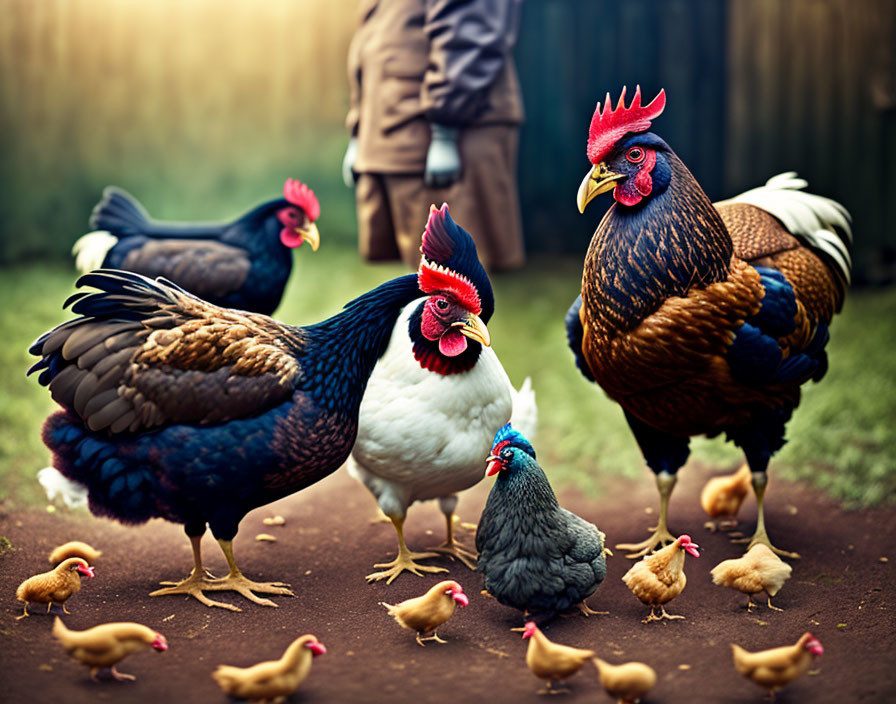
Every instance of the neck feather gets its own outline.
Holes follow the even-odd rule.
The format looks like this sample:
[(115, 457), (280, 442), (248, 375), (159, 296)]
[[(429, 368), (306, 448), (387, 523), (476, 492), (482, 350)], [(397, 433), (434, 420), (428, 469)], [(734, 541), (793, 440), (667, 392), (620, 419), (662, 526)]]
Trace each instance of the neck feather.
[(616, 204), (607, 212), (592, 240), (586, 260), (583, 282), (583, 296), (590, 310), (597, 311), (594, 322), (604, 334), (633, 329), (671, 296), (686, 296), (691, 288), (704, 286), (727, 278), (733, 250), (731, 239), (717, 211), (685, 165), (670, 151), (665, 154), (673, 173), (668, 189), (641, 205), (629, 208)]
[(340, 409), (352, 409), (359, 405), (372, 370), (388, 345), (392, 330), (404, 306), (421, 295), (415, 274), (409, 274), (387, 282), (347, 304), (342, 312), (318, 324), (306, 327), (307, 345), (300, 354), (304, 372), (301, 388), (307, 389), (314, 400), (331, 412)]

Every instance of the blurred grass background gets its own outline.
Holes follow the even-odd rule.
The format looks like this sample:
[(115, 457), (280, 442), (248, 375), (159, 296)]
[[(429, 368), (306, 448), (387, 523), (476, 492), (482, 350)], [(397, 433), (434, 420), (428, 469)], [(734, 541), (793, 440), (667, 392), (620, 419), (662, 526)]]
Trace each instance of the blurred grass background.
[[(341, 183), (340, 165), (346, 137), (342, 124), (347, 105), (345, 55), (354, 25), (356, 3), (319, 0), (214, 1), (205, 0), (0, 0), (0, 217), (0, 423), (0, 498), (27, 505), (43, 500), (33, 472), (48, 462), (38, 429), (52, 406), (48, 393), (23, 374), (31, 362), (26, 347), (37, 335), (67, 317), (60, 307), (76, 279), (68, 253), (105, 185), (115, 183), (133, 192), (156, 218), (184, 220), (225, 219), (279, 193), (286, 176), (309, 181), (322, 203), (320, 252), (296, 252), (296, 269), (277, 317), (292, 323), (310, 323), (336, 311), (343, 302), (403, 270), (394, 265), (361, 265), (355, 253), (356, 224), (352, 193)], [(539, 455), (553, 478), (599, 493), (602, 479), (618, 475), (651, 480), (620, 410), (578, 374), (564, 340), (563, 317), (580, 284), (582, 255), (603, 208), (596, 207), (567, 228), (545, 216), (527, 222), (527, 239), (550, 251), (580, 235), (574, 258), (535, 257), (524, 271), (495, 278), (497, 313), (490, 326), (496, 349), (515, 384), (532, 375), (540, 407)], [(896, 495), (896, 290), (853, 290), (832, 328), (831, 369), (821, 384), (809, 386), (788, 430), (791, 441), (773, 461), (772, 475), (806, 480), (855, 506), (892, 501)], [(529, 162), (547, 166), (520, 180), (540, 207), (560, 190), (569, 206), (586, 165), (583, 156), (566, 148), (570, 139), (578, 147), (593, 103), (592, 84), (579, 83), (582, 63), (575, 50), (588, 41), (607, 57), (594, 65), (621, 85), (653, 69), (639, 48), (648, 40), (620, 48), (608, 42), (614, 28), (601, 17), (655, 35), (662, 31), (643, 12), (670, 12), (689, 21), (692, 7), (704, 8), (714, 18), (709, 28), (722, 28), (727, 18), (715, 0), (587, 4), (589, 22), (576, 25), (575, 44), (547, 52), (537, 36), (541, 26), (561, 32), (582, 2), (529, 0), (524, 5), (524, 34), (531, 51), (519, 62), (524, 81), (542, 80), (554, 93), (526, 93), (530, 119), (522, 140)], [(708, 133), (714, 114), (699, 112), (693, 125), (686, 109), (663, 116), (700, 172), (722, 171), (732, 165), (715, 150), (725, 137), (725, 123)], [(708, 49), (689, 53), (689, 63), (659, 62), (659, 76), (688, 100), (687, 82), (724, 82), (724, 66), (712, 59), (726, 42), (716, 31), (702, 32)], [(741, 462), (736, 449), (719, 441), (694, 440), (694, 458), (724, 472)], [(804, 169), (799, 155), (817, 153), (816, 143), (801, 139), (799, 153), (786, 152), (786, 165)], [(761, 7), (776, 13), (777, 3), (732, 3), (740, 14)], [(574, 90), (583, 109), (560, 103), (566, 89)], [(592, 24), (602, 32), (600, 41), (590, 41)], [(767, 164), (747, 160), (766, 177)], [(706, 185), (725, 195), (722, 180)], [(723, 95), (714, 93), (713, 105), (724, 106)], [(665, 41), (676, 52), (687, 43)], [(816, 4), (798, 0), (789, 9)], [(851, 45), (868, 45), (856, 34)], [(763, 110), (775, 117), (771, 101)]]

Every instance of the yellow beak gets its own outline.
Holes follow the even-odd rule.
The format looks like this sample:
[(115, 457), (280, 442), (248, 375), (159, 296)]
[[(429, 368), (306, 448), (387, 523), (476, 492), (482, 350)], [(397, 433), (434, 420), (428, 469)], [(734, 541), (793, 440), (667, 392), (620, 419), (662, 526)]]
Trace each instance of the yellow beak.
[(451, 325), (454, 327), (460, 327), (460, 332), (465, 336), (482, 344), (488, 348), (490, 345), (490, 334), (484, 322), (475, 314), (469, 313), (465, 320), (456, 322)]
[(598, 195), (610, 190), (615, 187), (617, 181), (627, 177), (623, 174), (618, 174), (609, 170), (605, 163), (601, 162), (592, 169), (586, 176), (579, 187), (577, 195), (577, 204), (580, 213), (583, 213), (586, 206), (592, 199)]
[(317, 226), (312, 222), (307, 228), (303, 229), (297, 228), (296, 231), (302, 236), (303, 240), (309, 243), (314, 253), (318, 250), (320, 243), (320, 235)]

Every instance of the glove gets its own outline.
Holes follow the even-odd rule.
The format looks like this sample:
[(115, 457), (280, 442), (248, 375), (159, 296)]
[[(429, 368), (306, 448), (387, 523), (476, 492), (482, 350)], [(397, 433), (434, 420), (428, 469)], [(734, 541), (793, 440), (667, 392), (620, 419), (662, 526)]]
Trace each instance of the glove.
[(353, 169), (355, 161), (357, 157), (358, 149), (358, 137), (352, 137), (349, 142), (342, 161), (342, 177), (345, 184), (348, 188), (354, 188), (356, 179), (356, 174)]
[(431, 141), (427, 153), (424, 177), (424, 182), (427, 187), (442, 188), (452, 185), (461, 176), (462, 166), (457, 144), (459, 129), (450, 127), (431, 122)]

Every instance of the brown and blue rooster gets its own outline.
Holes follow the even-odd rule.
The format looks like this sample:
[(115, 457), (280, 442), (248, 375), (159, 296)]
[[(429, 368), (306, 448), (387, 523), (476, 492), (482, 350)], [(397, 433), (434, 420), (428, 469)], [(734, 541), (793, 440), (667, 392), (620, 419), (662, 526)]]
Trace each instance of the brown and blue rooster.
[[(371, 371), (387, 346), (395, 324), (406, 305), (423, 295), (414, 274), (392, 279), (347, 304), (342, 312), (318, 324), (296, 328), (264, 316), (214, 306), (161, 279), (154, 281), (130, 272), (99, 271), (83, 276), (78, 283), (100, 291), (76, 293), (67, 303), (78, 316), (38, 338), (29, 351), (42, 358), (32, 367), (62, 409), (49, 417), (42, 430), (61, 484), (88, 494), (91, 512), (133, 525), (156, 517), (183, 524), (193, 547), (194, 569), (186, 579), (153, 594), (190, 594), (208, 606), (236, 607), (209, 599), (203, 591), (234, 590), (258, 604), (275, 605), (253, 593), (292, 594), (284, 583), (256, 583), (243, 576), (234, 560), (232, 542), (242, 518), (251, 510), (305, 488), (336, 470), (348, 457), (356, 437), (360, 406)], [(480, 339), (485, 327), (465, 300), (447, 291), (436, 294), (452, 308), (444, 323), (458, 334)], [(208, 526), (219, 543), (230, 568), (224, 579), (209, 578), (203, 567), (199, 542)], [(470, 239), (459, 228), (450, 236)], [(435, 262), (449, 271), (449, 262)], [(472, 241), (455, 244), (473, 247)]]
[(151, 277), (162, 276), (212, 304), (271, 315), (279, 304), (293, 267), (292, 250), (307, 242), (314, 252), (319, 248), (320, 236), (315, 222), (320, 214), (319, 202), (310, 187), (293, 179), (286, 180), (282, 197), (265, 202), (232, 221), (181, 223), (154, 220), (134, 197), (114, 185), (105, 189), (101, 200), (94, 209), (90, 222), (95, 231), (81, 237), (73, 246), (77, 268), (83, 273), (102, 268), (127, 270)]
[(567, 313), (567, 335), (581, 372), (620, 404), (650, 469), (655, 473), (661, 500), (660, 520), (651, 538), (641, 543), (618, 546), (639, 556), (674, 539), (667, 527), (667, 508), (678, 470), (688, 459), (690, 436), (724, 434), (745, 452), (757, 499), (758, 523), (750, 544), (763, 543), (772, 548), (764, 523), (763, 501), (769, 459), (784, 444), (785, 425), (799, 402), (801, 386), (809, 380), (819, 381), (827, 369), (828, 324), (841, 307), (850, 275), (850, 220), (847, 211), (837, 202), (803, 192), (807, 184), (791, 173), (773, 177), (766, 185), (714, 205), (670, 146), (648, 129), (665, 107), (665, 92), (643, 107), (639, 88), (627, 108), (623, 93), (614, 109), (609, 98), (594, 112), (586, 150), (593, 167), (580, 185), (577, 199), (580, 212), (596, 195), (612, 190), (615, 202), (598, 225), (585, 259), (581, 295)]

